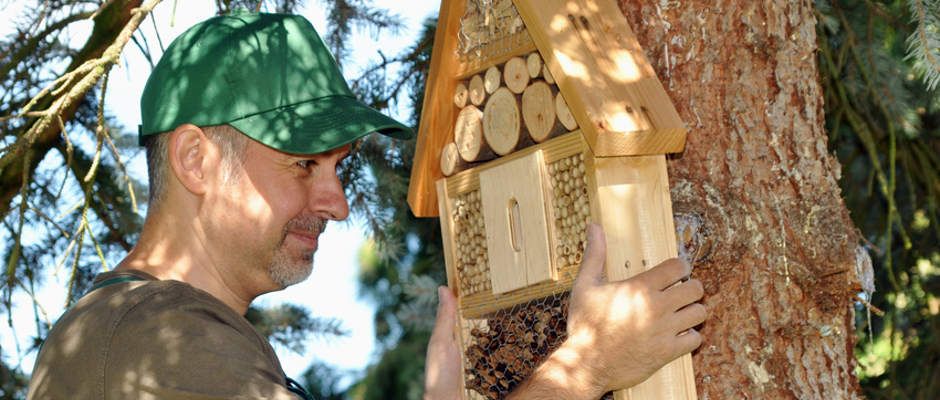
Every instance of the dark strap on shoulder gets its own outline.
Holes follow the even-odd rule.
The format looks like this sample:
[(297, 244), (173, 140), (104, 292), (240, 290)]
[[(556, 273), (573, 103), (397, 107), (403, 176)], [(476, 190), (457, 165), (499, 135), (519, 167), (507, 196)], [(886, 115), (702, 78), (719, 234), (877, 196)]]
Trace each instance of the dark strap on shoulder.
[(108, 279), (102, 281), (94, 285), (88, 292), (89, 293), (101, 288), (115, 284), (120, 283), (136, 281), (143, 281), (148, 280), (142, 277), (132, 276), (119, 276)]
[(315, 400), (298, 382), (291, 378), (285, 376), (287, 384), (287, 389), (293, 393), (297, 395), (304, 400)]

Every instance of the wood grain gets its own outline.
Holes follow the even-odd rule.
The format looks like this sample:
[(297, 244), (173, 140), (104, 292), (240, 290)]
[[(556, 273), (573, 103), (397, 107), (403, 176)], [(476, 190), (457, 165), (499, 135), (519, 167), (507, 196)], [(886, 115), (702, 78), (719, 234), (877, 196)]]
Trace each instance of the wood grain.
[(516, 0), (516, 5), (544, 59), (595, 154), (603, 156), (661, 154), (683, 151), (686, 128), (646, 58), (633, 33), (616, 4), (610, 0)]
[[(595, 159), (595, 173), (599, 219), (605, 231), (608, 251), (607, 256), (606, 270), (609, 281), (617, 281), (627, 279), (677, 255), (676, 240), (667, 174), (665, 155), (637, 157), (608, 157)], [(644, 382), (630, 389), (615, 392), (615, 400), (693, 400), (697, 398), (690, 355), (685, 355), (664, 367)]]
[(422, 107), (423, 112), (421, 121), (419, 125), (408, 195), (408, 202), (413, 213), (419, 217), (432, 217), (437, 215), (438, 202), (434, 183), (443, 176), (439, 168), (439, 153), (446, 143), (453, 141), (453, 124), (458, 109), (449, 100), (454, 94), (457, 81), (451, 74), (458, 67), (457, 50), (457, 36), (460, 18), (465, 7), (466, 0), (442, 1), (434, 41), (426, 91)]
[(480, 189), (482, 197), (493, 293), (499, 294), (554, 279), (550, 252), (546, 211), (545, 182), (542, 170), (544, 164), (540, 150), (526, 156), (480, 172)]

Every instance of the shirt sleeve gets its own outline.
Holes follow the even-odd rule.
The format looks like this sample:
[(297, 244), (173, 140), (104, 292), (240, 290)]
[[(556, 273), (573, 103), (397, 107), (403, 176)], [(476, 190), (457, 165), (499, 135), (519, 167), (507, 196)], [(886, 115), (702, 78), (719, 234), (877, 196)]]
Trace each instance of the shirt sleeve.
[(232, 319), (238, 317), (234, 312), (219, 309), (219, 304), (213, 304), (191, 293), (167, 293), (156, 294), (156, 299), (142, 303), (132, 309), (116, 323), (110, 343), (106, 348), (103, 388), (106, 399), (168, 399), (189, 400), (232, 399), (247, 400), (261, 399), (294, 400), (300, 399), (287, 389), (285, 377), (267, 343), (258, 343), (262, 339), (246, 322)]

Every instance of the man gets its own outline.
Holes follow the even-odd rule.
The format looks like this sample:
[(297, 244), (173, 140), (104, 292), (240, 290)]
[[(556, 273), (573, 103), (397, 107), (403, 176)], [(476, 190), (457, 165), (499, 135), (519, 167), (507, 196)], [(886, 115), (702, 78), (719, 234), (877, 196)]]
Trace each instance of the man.
[[(141, 142), (146, 146), (152, 199), (138, 244), (114, 271), (97, 276), (94, 287), (52, 329), (39, 355), (30, 386), (29, 399), (294, 399), (305, 396), (296, 384), (286, 378), (271, 347), (242, 317), (255, 297), (299, 282), (309, 275), (319, 236), (328, 221), (345, 219), (350, 211), (335, 169), (350, 152), (350, 143), (373, 131), (401, 139), (413, 137), (411, 130), (354, 100), (333, 59), (308, 21), (298, 16), (267, 14), (239, 14), (213, 18), (193, 27), (173, 42), (153, 71), (142, 96)], [(602, 233), (593, 226), (584, 265), (572, 296), (568, 341), (514, 394), (518, 398), (595, 398), (607, 390), (636, 384), (666, 362), (699, 346), (700, 338), (692, 328), (704, 319), (704, 309), (693, 302), (702, 296), (701, 284), (694, 280), (680, 283), (689, 273), (688, 266), (673, 260), (634, 280), (606, 285), (601, 274), (604, 255)], [(451, 292), (442, 289), (438, 321), (428, 352), (426, 398), (457, 399), (461, 369), (454, 335), (455, 301)]]

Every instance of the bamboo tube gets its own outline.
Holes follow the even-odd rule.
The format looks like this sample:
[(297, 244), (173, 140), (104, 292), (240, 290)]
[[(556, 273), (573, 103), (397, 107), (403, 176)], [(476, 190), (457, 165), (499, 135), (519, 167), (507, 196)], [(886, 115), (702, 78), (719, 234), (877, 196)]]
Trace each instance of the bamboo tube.
[(526, 59), (526, 64), (529, 75), (530, 78), (535, 79), (541, 75), (543, 63), (541, 58), (538, 52), (533, 52), (528, 55)]
[(483, 134), (489, 147), (496, 153), (500, 155), (506, 155), (513, 151), (520, 144), (521, 128), (519, 107), (515, 96), (507, 87), (502, 87), (492, 94), (483, 111)]
[(492, 66), (488, 68), (484, 76), (484, 88), (487, 94), (491, 94), (499, 88), (501, 84), (501, 74), (499, 70), (496, 66)]
[(578, 129), (578, 125), (560, 91), (555, 95), (555, 107), (556, 115), (559, 121), (569, 132)]
[(471, 103), (476, 106), (480, 106), (484, 103), (486, 96), (483, 78), (478, 75), (474, 75), (471, 79), (469, 83), (469, 98)]
[(483, 114), (478, 108), (472, 105), (468, 105), (459, 113), (455, 128), (455, 141), (460, 158), (468, 162), (489, 160), (495, 157), (490, 147), (485, 143), (482, 124)]
[(514, 57), (505, 63), (503, 73), (503, 77), (506, 86), (512, 93), (521, 94), (528, 85), (530, 79), (525, 59), (518, 57)]
[(454, 99), (454, 103), (457, 107), (461, 109), (467, 105), (468, 96), (469, 95), (467, 86), (463, 82), (459, 82), (455, 89)]

